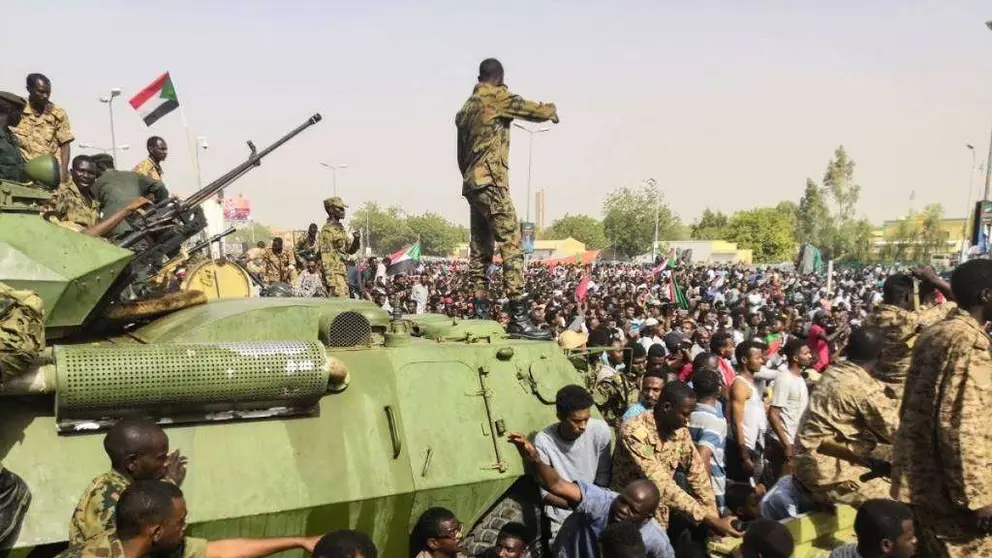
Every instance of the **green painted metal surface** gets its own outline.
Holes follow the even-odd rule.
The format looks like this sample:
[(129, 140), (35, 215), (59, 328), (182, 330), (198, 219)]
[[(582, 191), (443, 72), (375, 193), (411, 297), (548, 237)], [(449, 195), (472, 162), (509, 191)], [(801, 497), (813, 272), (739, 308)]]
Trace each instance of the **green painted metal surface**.
[(132, 252), (117, 247), (102, 239), (90, 237), (43, 220), (35, 213), (12, 213), (0, 211), (0, 280), (19, 289), (29, 289), (38, 293), (45, 303), (46, 325), (50, 328), (62, 328), (80, 326), (132, 256)]
[(424, 338), (443, 341), (470, 341), (506, 338), (506, 334), (503, 328), (498, 322), (486, 320), (463, 320), (436, 314), (423, 314), (404, 317), (414, 323), (419, 332)]
[[(167, 427), (172, 447), (181, 449), (190, 461), (183, 489), (189, 502), (191, 533), (209, 538), (314, 534), (348, 526), (369, 531), (385, 556), (404, 556), (409, 529), (421, 512), (433, 505), (446, 505), (468, 524), (477, 520), (523, 472), (514, 450), (501, 436), (507, 429), (532, 433), (555, 420), (553, 404), (541, 401), (533, 392), (548, 393), (581, 380), (555, 344), (499, 339), (488, 342), (443, 342), (412, 337), (409, 344), (395, 347), (376, 346), (329, 351), (349, 368), (352, 382), (344, 392), (322, 396), (319, 416)], [(87, 483), (110, 467), (102, 447), (102, 432), (65, 436), (56, 434), (52, 396), (6, 399), (0, 407), (0, 445), (4, 465), (24, 478), (33, 491), (33, 500), (15, 546), (22, 549), (65, 540), (71, 512)], [(184, 310), (137, 330), (131, 341), (168, 344), (289, 339), (315, 341), (317, 325), (325, 314), (355, 310), (385, 325), (383, 312), (367, 303), (313, 299), (251, 299), (222, 301)]]

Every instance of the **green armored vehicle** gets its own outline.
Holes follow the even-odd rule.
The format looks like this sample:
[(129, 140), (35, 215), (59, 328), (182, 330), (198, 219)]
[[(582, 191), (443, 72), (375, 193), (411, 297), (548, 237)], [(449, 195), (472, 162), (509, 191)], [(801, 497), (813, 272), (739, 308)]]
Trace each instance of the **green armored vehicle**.
[(386, 557), (406, 554), (409, 532), (418, 515), (435, 504), (449, 508), (474, 528), (467, 539), (470, 550), (483, 549), (506, 519), (522, 520), (537, 532), (535, 508), (526, 504), (535, 488), (522, 478), (521, 463), (504, 437), (505, 431), (533, 432), (554, 421), (555, 391), (580, 379), (555, 344), (507, 339), (498, 323), (431, 316), (399, 319), (366, 302), (327, 299), (265, 298), (206, 301), (193, 292), (134, 299), (135, 284), (166, 262), (177, 246), (198, 231), (197, 204), (257, 164), (265, 154), (318, 120), (317, 116), (263, 152), (253, 151), (248, 161), (186, 200), (170, 200), (140, 217), (127, 237), (108, 240), (86, 236), (40, 219), (18, 185), (0, 184), (0, 261), (0, 282), (37, 292), (44, 301), (49, 351), (24, 375), (4, 385), (0, 417), (3, 465), (25, 479), (33, 497), (18, 533), (6, 542), (16, 556), (51, 554), (65, 542), (71, 513), (90, 480), (110, 468), (102, 446), (103, 430), (121, 417), (148, 416), (166, 427), (171, 444), (190, 459), (185, 484), (191, 535), (212, 538), (314, 534), (340, 528), (357, 528), (370, 534)]

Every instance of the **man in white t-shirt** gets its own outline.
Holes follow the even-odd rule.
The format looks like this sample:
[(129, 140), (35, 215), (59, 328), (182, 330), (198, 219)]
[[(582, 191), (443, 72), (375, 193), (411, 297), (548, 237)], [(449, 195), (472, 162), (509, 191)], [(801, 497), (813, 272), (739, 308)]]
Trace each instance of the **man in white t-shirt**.
[(783, 348), (782, 353), (789, 367), (778, 375), (772, 387), (772, 398), (768, 413), (768, 419), (770, 428), (765, 453), (772, 482), (784, 473), (790, 473), (793, 456), (793, 448), (800, 420), (809, 403), (809, 390), (801, 372), (812, 363), (812, 353), (807, 343), (801, 339), (793, 338)]

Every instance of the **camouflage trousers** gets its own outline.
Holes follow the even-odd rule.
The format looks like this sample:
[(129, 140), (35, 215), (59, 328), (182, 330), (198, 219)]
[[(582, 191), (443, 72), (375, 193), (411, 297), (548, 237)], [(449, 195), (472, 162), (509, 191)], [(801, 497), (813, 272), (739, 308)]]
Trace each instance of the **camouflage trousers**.
[(349, 298), (350, 292), (346, 276), (344, 273), (333, 273), (331, 274), (325, 275), (325, 282), (327, 289), (329, 298)]
[(8, 380), (23, 372), (45, 347), (44, 329), (43, 302), (33, 291), (15, 290), (0, 282), (0, 382)]
[(814, 502), (821, 504), (844, 504), (854, 507), (859, 507), (868, 500), (881, 498), (886, 499), (890, 498), (891, 482), (886, 478), (875, 478), (866, 482), (854, 481), (848, 481), (821, 487), (816, 490), (810, 490), (810, 494)]
[(469, 204), (471, 212), (470, 223), (471, 234), (469, 272), (472, 284), (477, 289), (486, 289), (486, 272), (493, 261), (496, 243), (500, 244), (500, 255), (502, 260), (503, 280), (507, 295), (513, 298), (524, 294), (524, 259), (522, 251), (518, 219), (508, 189), (492, 185), (466, 192), (465, 197)]
[(919, 540), (917, 556), (935, 558), (954, 558), (958, 557), (979, 558), (987, 558), (992, 557), (992, 536), (984, 536), (969, 530), (968, 527), (974, 523), (974, 519), (965, 513), (955, 517), (942, 517), (937, 514), (917, 509), (915, 514), (916, 534)]

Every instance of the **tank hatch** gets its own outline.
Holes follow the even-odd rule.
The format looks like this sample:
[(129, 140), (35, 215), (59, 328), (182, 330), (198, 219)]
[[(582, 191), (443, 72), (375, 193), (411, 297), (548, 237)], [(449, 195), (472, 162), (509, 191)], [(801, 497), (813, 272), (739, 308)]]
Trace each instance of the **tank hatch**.
[(34, 290), (44, 301), (47, 328), (63, 328), (80, 326), (131, 258), (132, 252), (117, 247), (102, 239), (90, 237), (43, 220), (37, 214), (0, 212), (0, 280), (16, 288)]

